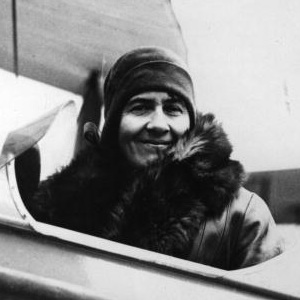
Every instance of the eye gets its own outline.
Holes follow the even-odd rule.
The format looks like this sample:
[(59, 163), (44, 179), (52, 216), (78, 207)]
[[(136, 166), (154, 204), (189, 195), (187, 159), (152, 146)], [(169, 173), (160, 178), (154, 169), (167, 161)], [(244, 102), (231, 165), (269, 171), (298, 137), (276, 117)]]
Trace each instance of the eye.
[(149, 108), (146, 104), (142, 103), (135, 103), (128, 105), (125, 110), (128, 114), (129, 113), (139, 116), (140, 115), (146, 114), (149, 110)]
[(180, 103), (174, 102), (176, 103), (171, 103), (165, 103), (163, 108), (166, 113), (171, 116), (178, 116), (184, 113), (186, 109), (185, 110), (185, 106)]

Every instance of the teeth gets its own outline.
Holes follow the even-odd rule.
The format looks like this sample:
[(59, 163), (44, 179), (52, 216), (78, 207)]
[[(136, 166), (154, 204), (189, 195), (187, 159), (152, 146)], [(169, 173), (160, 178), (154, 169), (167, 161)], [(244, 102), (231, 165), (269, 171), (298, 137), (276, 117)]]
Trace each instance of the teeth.
[(150, 141), (146, 141), (148, 142), (144, 142), (148, 144), (161, 145), (167, 145), (170, 143), (166, 142), (162, 142)]
[(169, 146), (167, 144), (163, 144), (151, 143), (147, 143), (147, 145), (154, 147), (159, 147), (163, 148)]

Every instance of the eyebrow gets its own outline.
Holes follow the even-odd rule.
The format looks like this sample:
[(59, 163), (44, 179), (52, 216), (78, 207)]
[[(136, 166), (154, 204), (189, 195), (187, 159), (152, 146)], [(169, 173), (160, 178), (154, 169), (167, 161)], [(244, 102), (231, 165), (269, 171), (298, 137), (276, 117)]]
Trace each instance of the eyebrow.
[(176, 95), (169, 95), (169, 98), (165, 99), (164, 102), (171, 103), (173, 103), (181, 105), (186, 109), (187, 109), (186, 102), (182, 99), (180, 98)]
[(151, 99), (140, 97), (136, 97), (138, 98), (131, 99), (127, 102), (125, 106), (126, 106), (142, 103), (146, 103), (144, 102)]
[(136, 96), (136, 97), (129, 99), (130, 100), (126, 103), (133, 103), (137, 101), (141, 101), (148, 100), (148, 98), (145, 98), (141, 96)]
[(177, 97), (174, 97), (170, 96), (169, 98), (165, 99), (164, 98), (164, 102), (170, 102), (175, 103), (173, 102), (177, 103), (182, 104), (180, 105), (186, 106), (185, 103), (185, 101)]
[[(186, 105), (185, 101), (177, 96), (178, 95), (172, 94), (168, 94), (168, 98), (164, 99), (163, 102), (175, 102), (180, 104), (186, 107)], [(130, 104), (138, 102), (146, 101), (150, 101), (154, 99), (141, 96), (138, 95), (130, 99), (127, 103), (128, 104)]]

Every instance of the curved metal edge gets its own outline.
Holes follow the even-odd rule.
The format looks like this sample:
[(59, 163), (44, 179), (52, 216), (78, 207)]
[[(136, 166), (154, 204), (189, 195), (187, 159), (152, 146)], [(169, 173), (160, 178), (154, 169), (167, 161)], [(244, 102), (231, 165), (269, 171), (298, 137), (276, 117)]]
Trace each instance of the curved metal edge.
[(22, 219), (20, 218), (9, 217), (0, 213), (0, 224), (3, 225), (10, 227), (17, 228), (19, 228), (23, 230), (27, 230), (32, 231), (30, 224), (29, 224)]
[(270, 289), (271, 288), (263, 287), (259, 286), (248, 283), (243, 282), (236, 279), (232, 279), (224, 277), (222, 280), (222, 283), (229, 287), (234, 288), (239, 291), (242, 291), (247, 292), (250, 294), (262, 297), (266, 297), (267, 299), (280, 300), (299, 300), (300, 298), (296, 296), (294, 296), (280, 292), (275, 291)]
[(44, 235), (58, 240), (65, 243), (75, 244), (80, 247), (106, 254), (113, 257), (124, 260), (128, 260), (148, 265), (157, 268), (161, 268), (170, 270), (176, 273), (182, 273), (209, 279), (222, 278), (228, 271), (223, 270), (185, 260), (162, 254), (127, 245), (101, 238), (59, 227), (43, 223), (33, 220), (30, 224), (35, 231)]
[(53, 279), (30, 274), (26, 272), (17, 271), (2, 267), (0, 267), (0, 296), (3, 295), (11, 297), (13, 296), (22, 299), (41, 299), (48, 300), (58, 299), (63, 300), (67, 299), (80, 300), (99, 300), (104, 298), (97, 294), (87, 289), (74, 284), (72, 284)]
[(15, 224), (18, 228), (21, 225), (22, 228), (29, 229), (33, 229), (30, 225), (34, 220), (32, 216), (30, 215), (23, 202), (20, 195), (16, 178), (15, 169), (15, 160), (13, 160), (8, 164), (6, 166), (6, 171), (9, 188), (10, 193), (12, 201), (22, 220), (18, 220), (16, 224), (13, 220), (10, 222), (10, 226)]
[[(235, 293), (245, 293), (254, 298), (273, 299), (300, 299), (291, 295), (273, 291), (267, 288), (255, 285), (238, 280), (238, 278), (225, 277), (231, 271), (225, 271), (179, 259), (148, 251), (124, 245), (61, 228), (41, 223), (36, 222), (36, 225), (40, 227), (41, 232), (31, 231), (36, 237), (44, 231), (43, 236), (47, 238), (46, 232), (51, 232), (56, 234), (48, 237), (48, 238), (56, 240), (62, 244), (77, 246), (78, 251), (81, 248), (97, 255), (101, 260), (101, 257), (111, 257), (109, 259), (126, 261), (132, 263), (151, 269), (156, 273), (163, 270), (174, 276), (184, 277), (187, 281), (189, 278), (195, 280), (199, 280), (199, 285), (203, 281), (216, 284), (216, 288), (221, 287), (232, 290)], [(46, 290), (49, 281), (45, 280), (43, 282)], [(58, 282), (58, 287), (65, 286), (58, 281), (53, 281), (53, 283)], [(33, 275), (28, 277), (31, 278), (34, 283), (36, 276)], [(1, 271), (2, 267), (0, 267), (0, 292), (1, 290)], [(67, 285), (71, 291), (74, 285)], [(66, 299), (60, 297), (57, 299)], [(65, 238), (61, 239), (64, 234)], [(12, 270), (10, 273), (15, 274)], [(77, 291), (75, 286), (75, 292)]]

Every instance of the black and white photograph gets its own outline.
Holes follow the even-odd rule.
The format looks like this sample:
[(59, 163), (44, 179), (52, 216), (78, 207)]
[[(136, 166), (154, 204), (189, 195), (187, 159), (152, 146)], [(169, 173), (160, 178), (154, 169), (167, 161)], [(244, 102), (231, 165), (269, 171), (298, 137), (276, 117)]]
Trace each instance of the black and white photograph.
[(246, 300), (257, 299), (300, 300), (300, 83), (300, 1), (289, 0), (0, 0), (0, 285), (0, 298), (5, 300), (48, 299), (96, 300), (217, 299)]

